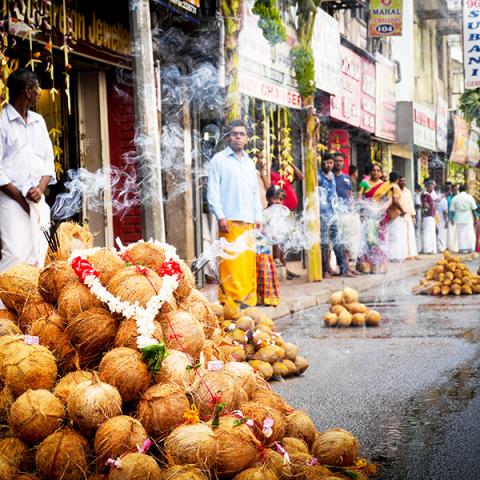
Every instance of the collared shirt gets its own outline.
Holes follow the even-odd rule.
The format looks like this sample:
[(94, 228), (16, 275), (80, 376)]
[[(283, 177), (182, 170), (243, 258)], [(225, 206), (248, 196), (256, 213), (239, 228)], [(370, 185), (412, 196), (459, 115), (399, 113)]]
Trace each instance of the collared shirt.
[(228, 147), (213, 156), (209, 163), (208, 170), (208, 187), (207, 198), (210, 209), (217, 219), (224, 219), (249, 223), (261, 222), (262, 218), (258, 182), (255, 166), (253, 162), (243, 150), (240, 160), (229, 146)]
[(412, 194), (410, 190), (406, 187), (404, 187), (403, 191), (401, 188), (401, 203), (404, 210), (407, 214), (412, 216), (416, 216), (416, 212), (415, 208)]
[(344, 210), (350, 211), (352, 207), (352, 183), (350, 177), (343, 173), (338, 174), (340, 175), (335, 175), (336, 192), (339, 201)]
[(52, 176), (50, 184), (56, 183), (53, 148), (44, 119), (36, 113), (29, 110), (26, 123), (14, 107), (7, 105), (0, 114), (0, 186), (12, 183), (26, 196), (30, 188), (38, 185), (42, 176)]
[(473, 212), (477, 207), (476, 203), (474, 199), (471, 195), (466, 192), (461, 192), (453, 198), (451, 205), (451, 211), (455, 213), (455, 222), (462, 224), (468, 224), (473, 223)]
[(332, 216), (334, 212), (334, 203), (336, 203), (338, 199), (336, 188), (336, 183), (334, 174), (331, 171), (328, 175), (320, 171), (318, 174), (318, 182), (320, 202), (320, 211), (321, 215), (328, 216)]

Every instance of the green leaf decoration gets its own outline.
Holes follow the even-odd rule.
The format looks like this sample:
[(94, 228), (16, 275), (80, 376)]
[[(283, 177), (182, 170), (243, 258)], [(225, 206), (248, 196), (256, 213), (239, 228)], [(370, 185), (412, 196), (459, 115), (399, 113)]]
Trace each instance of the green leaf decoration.
[(303, 98), (315, 95), (316, 90), (315, 79), (314, 60), (312, 48), (304, 44), (300, 44), (292, 48), (291, 53), (291, 58), (292, 58), (300, 93)]
[(253, 9), (253, 13), (259, 16), (258, 26), (262, 31), (264, 37), (266, 38), (270, 45), (274, 46), (279, 43), (284, 42), (287, 38), (286, 29), (281, 18), (281, 16), (276, 4), (275, 0), (256, 0)]
[(221, 403), (219, 403), (215, 405), (214, 417), (212, 421), (212, 427), (219, 427), (220, 417), (224, 410), (226, 406), (225, 402)]
[(162, 363), (168, 355), (168, 352), (164, 343), (160, 341), (160, 343), (144, 347), (140, 350), (142, 354), (142, 359), (147, 362), (148, 367), (150, 372), (154, 374), (158, 373), (161, 369)]

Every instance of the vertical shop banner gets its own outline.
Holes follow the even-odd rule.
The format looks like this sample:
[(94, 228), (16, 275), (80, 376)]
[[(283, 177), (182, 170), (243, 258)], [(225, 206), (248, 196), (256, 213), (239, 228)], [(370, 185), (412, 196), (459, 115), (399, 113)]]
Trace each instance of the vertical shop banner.
[(413, 130), (414, 144), (418, 146), (432, 151), (436, 151), (436, 116), (434, 108), (428, 105), (424, 105), (416, 103), (413, 104)]
[(328, 135), (328, 151), (333, 152), (338, 152), (342, 153), (345, 157), (343, 173), (349, 174), (349, 169), (351, 162), (351, 152), (350, 135), (348, 131), (339, 129), (340, 130), (331, 130)]
[(467, 149), (468, 161), (469, 164), (474, 167), (478, 167), (480, 164), (480, 148), (479, 144), (480, 136), (480, 129), (475, 119), (470, 126), (470, 132)]
[(480, 87), (480, 0), (463, 0), (463, 33), (464, 65), (465, 89), (474, 89)]
[(454, 141), (451, 154), (449, 160), (451, 162), (459, 164), (463, 164), (467, 163), (468, 153), (469, 125), (463, 118), (457, 115), (453, 115), (454, 131)]
[(369, 11), (369, 37), (402, 36), (403, 5), (403, 0), (370, 0)]
[(376, 82), (375, 65), (372, 61), (362, 58), (361, 61), (362, 66), (361, 89), (360, 116), (360, 128), (371, 133), (375, 133), (376, 107)]
[(315, 77), (316, 87), (325, 92), (335, 95), (338, 93), (339, 89), (341, 70), (340, 29), (338, 21), (321, 9), (318, 9), (316, 16), (312, 42), (312, 47), (315, 64)]
[(438, 97), (437, 100), (436, 118), (437, 130), (436, 138), (437, 144), (437, 151), (439, 152), (446, 153), (448, 145), (448, 106), (446, 100), (442, 97)]
[(395, 69), (394, 64), (385, 57), (377, 53), (375, 57), (377, 61), (376, 66), (376, 110), (375, 135), (380, 138), (392, 142), (396, 142), (396, 96)]

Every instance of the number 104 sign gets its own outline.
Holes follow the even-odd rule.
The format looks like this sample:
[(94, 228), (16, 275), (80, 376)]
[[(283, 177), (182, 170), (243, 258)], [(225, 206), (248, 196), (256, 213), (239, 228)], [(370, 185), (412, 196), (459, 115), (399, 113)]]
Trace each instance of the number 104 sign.
[(370, 0), (369, 11), (369, 37), (401, 36), (402, 32), (403, 0)]

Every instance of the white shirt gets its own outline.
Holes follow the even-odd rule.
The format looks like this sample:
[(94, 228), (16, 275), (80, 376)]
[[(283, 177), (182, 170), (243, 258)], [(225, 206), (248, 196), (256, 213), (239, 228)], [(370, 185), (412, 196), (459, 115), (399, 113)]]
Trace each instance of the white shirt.
[(38, 186), (42, 176), (52, 176), (50, 184), (56, 183), (56, 177), (54, 161), (54, 154), (52, 145), (45, 122), (42, 116), (29, 110), (26, 123), (14, 107), (7, 105), (0, 114), (0, 186), (13, 183), (25, 197), (30, 188)]
[(476, 210), (477, 206), (475, 200), (471, 195), (466, 192), (461, 192), (453, 198), (451, 205), (451, 212), (455, 212), (455, 223), (462, 224), (468, 224), (473, 223), (473, 215), (472, 211)]

